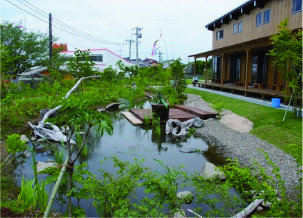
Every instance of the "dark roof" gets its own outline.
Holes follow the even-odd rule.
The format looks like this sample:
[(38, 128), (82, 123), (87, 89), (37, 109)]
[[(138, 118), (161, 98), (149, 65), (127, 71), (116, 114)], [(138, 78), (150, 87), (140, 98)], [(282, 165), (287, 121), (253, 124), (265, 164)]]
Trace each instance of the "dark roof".
[(158, 63), (159, 62), (153, 59), (144, 58), (146, 59), (142, 60), (146, 63), (150, 64), (154, 63)]
[(39, 73), (46, 71), (47, 71), (47, 67), (37, 66), (39, 67), (35, 67), (30, 70), (32, 71), (24, 72), (17, 75), (20, 76), (28, 76), (30, 77), (36, 75), (42, 75)]
[(265, 3), (269, 1), (270, 0), (250, 0), (246, 2), (238, 7), (227, 13), (215, 20), (205, 26), (207, 29), (213, 31), (215, 27), (216, 28), (220, 28), (221, 24), (228, 24), (230, 20), (234, 19), (237, 20), (240, 15), (245, 14), (249, 14), (251, 10), (257, 7), (263, 8)]

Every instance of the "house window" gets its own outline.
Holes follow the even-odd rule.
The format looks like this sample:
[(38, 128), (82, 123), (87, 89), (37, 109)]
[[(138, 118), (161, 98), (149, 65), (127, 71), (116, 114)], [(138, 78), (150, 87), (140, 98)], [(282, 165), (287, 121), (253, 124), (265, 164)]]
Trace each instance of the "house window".
[(265, 11), (264, 12), (264, 18), (263, 21), (264, 19), (264, 24), (271, 22), (270, 21), (270, 9), (269, 9)]
[(293, 14), (298, 12), (301, 11), (302, 11), (302, 0), (293, 0), (292, 3), (292, 12)]
[(97, 55), (95, 56), (91, 56), (91, 61), (98, 62), (103, 62), (103, 56), (101, 55)]
[(223, 39), (223, 30), (219, 30), (221, 31), (217, 31), (216, 34), (216, 39), (218, 40)]
[(233, 25), (233, 33), (234, 35), (242, 32), (242, 21), (239, 22)]
[(238, 33), (242, 33), (242, 21), (238, 23)]
[(256, 25), (257, 27), (261, 25), (262, 23), (262, 15), (263, 14), (259, 13), (256, 15)]

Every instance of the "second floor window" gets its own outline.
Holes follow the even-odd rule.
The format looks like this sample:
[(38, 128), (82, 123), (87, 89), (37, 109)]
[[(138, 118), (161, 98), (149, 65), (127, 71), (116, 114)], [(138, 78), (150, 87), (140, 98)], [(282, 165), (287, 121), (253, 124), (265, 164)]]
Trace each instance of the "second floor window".
[(233, 33), (234, 35), (242, 32), (242, 21), (239, 22), (233, 25)]
[(292, 3), (292, 13), (296, 13), (297, 12), (302, 11), (302, 0), (293, 0)]
[(260, 13), (259, 12), (256, 16), (256, 26), (260, 26), (262, 23), (262, 14)]
[(264, 12), (264, 18), (263, 21), (264, 19), (263, 23), (265, 24), (270, 22), (270, 9), (269, 9), (265, 11)]
[(223, 30), (219, 30), (221, 31), (217, 31), (216, 34), (216, 40), (224, 39), (223, 38)]

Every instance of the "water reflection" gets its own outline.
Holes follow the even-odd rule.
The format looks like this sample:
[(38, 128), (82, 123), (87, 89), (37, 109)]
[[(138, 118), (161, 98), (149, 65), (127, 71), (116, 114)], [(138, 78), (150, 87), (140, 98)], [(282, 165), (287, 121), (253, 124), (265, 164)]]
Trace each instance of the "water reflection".
[[(93, 127), (86, 144), (86, 151), (78, 159), (77, 164), (81, 164), (87, 161), (89, 169), (92, 174), (99, 175), (98, 171), (101, 167), (100, 162), (106, 157), (116, 156), (123, 161), (128, 161), (132, 162), (134, 158), (145, 159), (143, 164), (153, 169), (163, 173), (163, 168), (153, 159), (158, 159), (162, 161), (169, 167), (173, 167), (177, 168), (184, 164), (183, 170), (190, 174), (200, 171), (206, 161), (212, 162), (216, 165), (220, 165), (224, 163), (223, 159), (216, 154), (201, 138), (192, 136), (180, 138), (169, 136), (165, 134), (165, 125), (161, 125), (161, 134), (157, 134), (150, 126), (134, 126), (130, 123), (119, 113), (107, 113), (113, 122), (113, 134), (109, 136), (106, 132), (101, 139), (97, 132)], [(37, 155), (35, 160), (44, 162), (48, 159), (54, 159), (54, 147), (65, 150), (60, 143), (47, 142), (35, 145)], [(25, 163), (20, 164), (16, 170), (19, 174), (19, 180), (21, 180), (21, 176), (24, 175), (29, 178), (33, 178), (33, 172), (30, 166), (31, 162), (30, 159), (25, 159)], [(87, 216), (97, 216), (94, 208), (91, 208), (92, 200), (80, 200), (80, 206), (87, 211)], [(112, 164), (106, 162), (101, 166), (111, 174), (115, 170)], [(179, 151), (180, 148), (185, 149), (198, 149), (204, 153), (183, 153)], [(150, 108), (150, 102), (145, 102), (135, 108)], [(57, 210), (65, 210), (65, 206), (57, 206)], [(47, 175), (39, 175), (40, 178), (45, 178)], [(77, 203), (75, 199), (75, 204)]]

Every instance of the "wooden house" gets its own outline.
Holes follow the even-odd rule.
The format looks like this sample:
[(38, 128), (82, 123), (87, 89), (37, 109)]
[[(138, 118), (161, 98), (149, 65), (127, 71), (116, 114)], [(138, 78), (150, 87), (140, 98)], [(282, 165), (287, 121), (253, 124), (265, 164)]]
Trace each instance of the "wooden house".
[(246, 96), (250, 94), (261, 94), (263, 99), (268, 96), (273, 97), (282, 97), (281, 90), (287, 85), (280, 72), (276, 71), (272, 63), (274, 58), (267, 55), (268, 51), (273, 47), (269, 37), (278, 32), (278, 26), (282, 20), (289, 19), (289, 23), (288, 28), (294, 31), (302, 28), (302, 0), (249, 0), (233, 10), (223, 15), (205, 26), (208, 30), (213, 32), (212, 37), (212, 50), (192, 55), (188, 57), (194, 57), (195, 63), (197, 58), (205, 58), (207, 64), (207, 58), (212, 56), (213, 60), (213, 68), (211, 74), (206, 72), (205, 79), (205, 83), (199, 83), (200, 86), (215, 89), (221, 89), (221, 91), (242, 92)]

